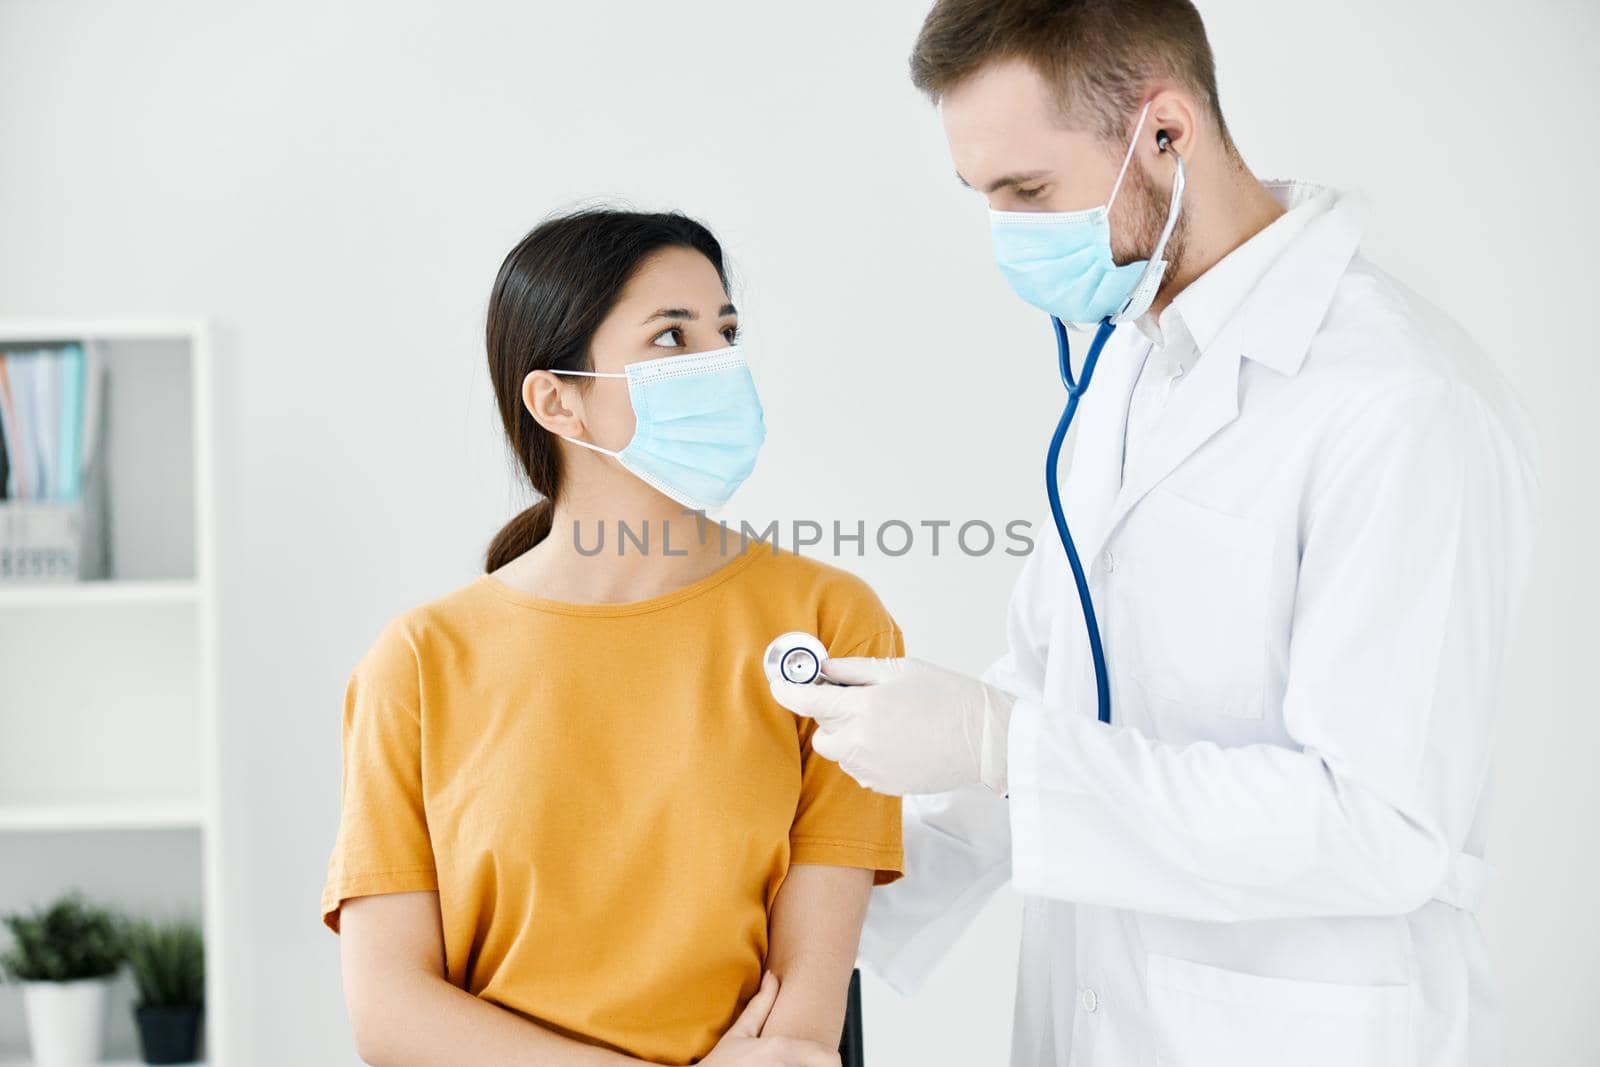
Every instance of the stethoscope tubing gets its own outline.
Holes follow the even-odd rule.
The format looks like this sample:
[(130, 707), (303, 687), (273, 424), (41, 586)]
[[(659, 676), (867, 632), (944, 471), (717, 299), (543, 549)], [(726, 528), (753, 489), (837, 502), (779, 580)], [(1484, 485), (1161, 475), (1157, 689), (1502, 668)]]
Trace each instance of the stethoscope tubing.
[(1075, 415), (1080, 397), (1087, 390), (1102, 349), (1117, 327), (1109, 316), (1101, 322), (1087, 352), (1080, 375), (1074, 377), (1070, 364), (1070, 345), (1065, 327), (1059, 318), (1051, 316), (1057, 343), (1060, 377), (1069, 395), (1052, 437), (1047, 453), (1045, 475), (1048, 500), (1058, 535), (1068, 560), (1076, 586), (1085, 623), (1096, 678), (1097, 716), (1100, 722), (1109, 724), (1111, 720), (1109, 684), (1102, 642), (1086, 576), (1062, 509), (1058, 475), (1059, 458), (1065, 437)]

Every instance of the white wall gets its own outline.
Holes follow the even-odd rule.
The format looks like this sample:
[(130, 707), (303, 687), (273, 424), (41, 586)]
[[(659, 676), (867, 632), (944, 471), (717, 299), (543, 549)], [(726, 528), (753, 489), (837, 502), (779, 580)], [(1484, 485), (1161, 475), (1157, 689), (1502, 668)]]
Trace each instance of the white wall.
[[(1040, 513), (1039, 459), (1060, 402), (1047, 329), (1007, 293), (990, 262), (983, 212), (953, 179), (934, 116), (907, 85), (903, 67), (925, 0), (774, 5), (722, 0), (670, 4), (380, 3), (238, 5), (0, 0), (0, 315), (206, 315), (220, 325), (224, 732), (233, 1031), (228, 1064), (350, 1063), (332, 936), (318, 927), (316, 898), (336, 819), (338, 705), (345, 673), (388, 615), (470, 578), (486, 541), (517, 499), (496, 434), (478, 338), (486, 293), (502, 254), (546, 210), (605, 193), (702, 214), (727, 241), (773, 431), (762, 466), (739, 508), (750, 516), (1003, 519)], [(1493, 857), (1503, 872), (1482, 919), (1504, 982), (1517, 1063), (1585, 1064), (1599, 1057), (1600, 922), (1595, 918), (1598, 704), (1576, 668), (1594, 656), (1596, 392), (1592, 252), (1600, 240), (1586, 184), (1598, 170), (1592, 114), (1600, 14), (1579, 0), (1355, 0), (1318, 7), (1217, 0), (1206, 5), (1231, 126), (1261, 175), (1296, 174), (1364, 188), (1373, 199), (1367, 251), (1465, 322), (1511, 373), (1539, 420), (1546, 450), (1547, 529), (1506, 701)], [(1002, 1062), (1015, 957), (1016, 902), (1002, 896), (916, 1002), (868, 986), (869, 1051), (874, 1065)], [(920, 654), (976, 671), (995, 653), (1014, 559), (846, 559), (878, 586)]]

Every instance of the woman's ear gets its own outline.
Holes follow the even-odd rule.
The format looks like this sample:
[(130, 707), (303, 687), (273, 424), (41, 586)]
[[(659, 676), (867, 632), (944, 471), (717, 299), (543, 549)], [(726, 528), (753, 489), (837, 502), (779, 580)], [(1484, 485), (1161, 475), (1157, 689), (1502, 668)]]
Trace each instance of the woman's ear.
[(536, 422), (547, 431), (558, 436), (582, 438), (584, 429), (582, 397), (577, 385), (547, 371), (537, 370), (528, 373), (523, 380), (521, 394), (523, 404)]

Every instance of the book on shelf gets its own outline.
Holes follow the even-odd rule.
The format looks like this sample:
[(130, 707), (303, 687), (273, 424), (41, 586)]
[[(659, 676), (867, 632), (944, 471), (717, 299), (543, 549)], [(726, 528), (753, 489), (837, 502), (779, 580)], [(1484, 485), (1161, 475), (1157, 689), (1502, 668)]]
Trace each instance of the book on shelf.
[(104, 487), (97, 460), (105, 383), (104, 364), (98, 352), (72, 341), (48, 345), (0, 346), (0, 581), (70, 580), (103, 576), (105, 561)]

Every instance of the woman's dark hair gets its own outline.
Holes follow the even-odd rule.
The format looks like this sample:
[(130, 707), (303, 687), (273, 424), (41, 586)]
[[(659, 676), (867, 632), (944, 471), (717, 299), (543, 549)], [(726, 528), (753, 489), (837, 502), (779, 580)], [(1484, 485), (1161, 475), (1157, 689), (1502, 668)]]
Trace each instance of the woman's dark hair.
[(589, 370), (591, 339), (642, 262), (661, 249), (679, 247), (700, 251), (714, 266), (726, 290), (728, 283), (720, 244), (704, 225), (679, 213), (644, 213), (612, 209), (588, 209), (548, 219), (527, 234), (506, 256), (495, 281), (487, 310), (486, 341), (488, 365), (505, 435), (529, 481), (542, 499), (513, 518), (495, 537), (486, 552), (485, 571), (494, 571), (540, 542), (550, 533), (554, 503), (560, 493), (562, 474), (560, 452), (554, 438), (531, 417), (522, 400), (522, 385), (529, 372), (548, 369)]

